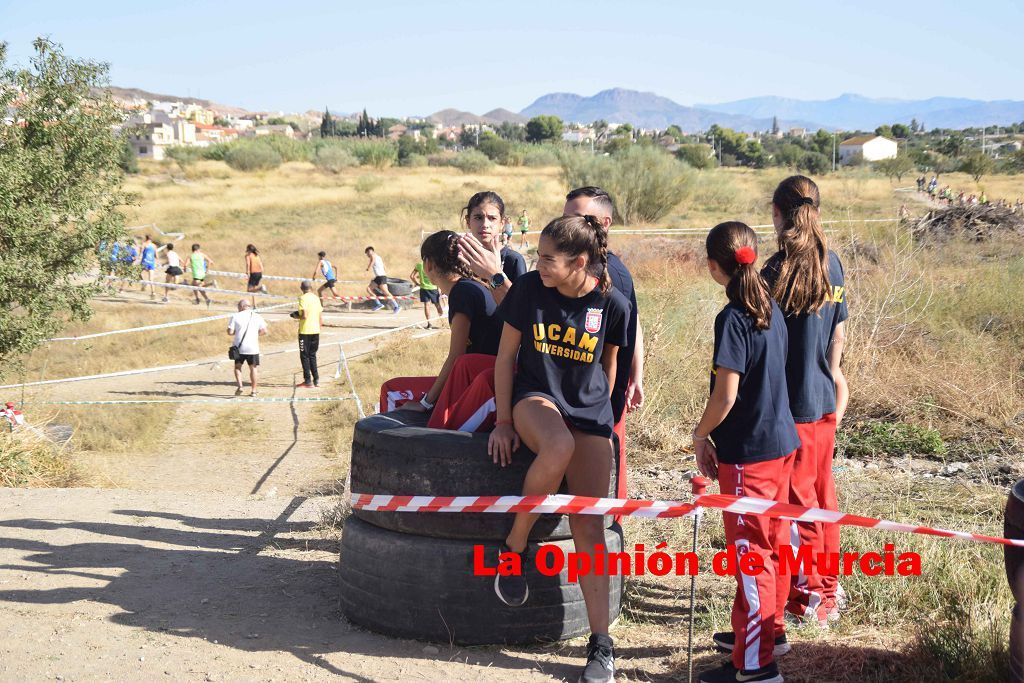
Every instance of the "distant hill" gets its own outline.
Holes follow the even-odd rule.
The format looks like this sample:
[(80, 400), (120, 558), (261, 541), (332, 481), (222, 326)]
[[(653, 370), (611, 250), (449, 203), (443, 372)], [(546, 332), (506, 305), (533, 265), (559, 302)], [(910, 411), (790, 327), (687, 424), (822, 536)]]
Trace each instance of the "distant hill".
[(882, 124), (908, 123), (915, 118), (928, 128), (960, 128), (989, 125), (1007, 125), (1024, 120), (1024, 101), (986, 101), (948, 97), (938, 97), (922, 100), (876, 99), (854, 94), (844, 94), (834, 99), (809, 101), (768, 96), (751, 98), (718, 104), (698, 104), (700, 108), (730, 114), (757, 117), (769, 117), (792, 118), (798, 116), (820, 122), (828, 126), (849, 130), (872, 130)]
[(452, 126), (458, 126), (466, 124), (476, 124), (495, 125), (506, 122), (521, 123), (526, 123), (529, 118), (508, 110), (500, 108), (492, 110), (481, 116), (472, 113), (449, 108), (434, 113), (427, 118), (445, 127)]
[[(668, 98), (653, 93), (615, 88), (602, 91), (590, 97), (569, 93), (554, 93), (541, 97), (519, 113), (528, 118), (542, 114), (556, 115), (565, 121), (587, 123), (600, 119), (613, 123), (626, 123), (645, 128), (663, 129), (673, 124), (677, 125), (685, 132), (691, 133), (707, 129), (713, 124), (744, 131), (755, 131), (771, 129), (772, 116), (755, 116), (714, 111), (681, 105)], [(801, 127), (816, 129), (823, 126), (806, 119), (812, 118), (802, 114), (780, 117), (780, 125), (784, 127)]]
[(172, 95), (158, 94), (136, 88), (125, 88), (114, 86), (108, 86), (107, 90), (115, 97), (123, 99), (142, 99), (152, 101), (159, 101), (180, 102), (188, 104), (195, 104), (214, 111), (218, 113), (239, 116), (252, 113), (245, 109), (221, 104), (205, 99)]
[(503, 123), (508, 122), (525, 124), (530, 118), (503, 108), (497, 108), (484, 114), (482, 118), (498, 123)]

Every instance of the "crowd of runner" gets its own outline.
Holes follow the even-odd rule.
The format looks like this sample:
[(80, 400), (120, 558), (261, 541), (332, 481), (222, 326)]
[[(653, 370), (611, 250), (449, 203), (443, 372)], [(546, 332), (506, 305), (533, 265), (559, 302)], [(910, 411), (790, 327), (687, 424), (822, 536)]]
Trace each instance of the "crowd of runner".
[(991, 205), (1001, 208), (1009, 208), (1011, 212), (1024, 214), (1024, 202), (1019, 196), (1015, 202), (1001, 198), (994, 201), (990, 200), (984, 190), (969, 194), (962, 190), (957, 191), (947, 184), (940, 187), (938, 176), (933, 176), (929, 181), (924, 175), (916, 179), (917, 192), (928, 196), (931, 200), (943, 203), (947, 206), (962, 206)]

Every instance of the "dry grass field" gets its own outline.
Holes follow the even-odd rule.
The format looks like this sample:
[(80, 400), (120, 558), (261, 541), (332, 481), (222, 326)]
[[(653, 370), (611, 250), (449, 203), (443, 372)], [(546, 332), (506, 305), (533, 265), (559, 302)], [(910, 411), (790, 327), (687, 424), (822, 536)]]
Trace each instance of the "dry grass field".
[[(1000, 535), (1006, 485), (1024, 473), (1024, 307), (1024, 253), (1016, 242), (915, 245), (895, 223), (860, 223), (859, 219), (893, 218), (904, 203), (913, 214), (928, 208), (894, 183), (862, 169), (830, 175), (820, 180), (824, 218), (851, 222), (835, 225), (829, 237), (846, 264), (850, 313), (846, 365), (853, 401), (841, 432), (836, 464), (842, 505), (863, 514)], [(497, 169), (489, 175), (467, 175), (450, 168), (355, 170), (326, 176), (307, 163), (291, 163), (269, 173), (241, 174), (218, 162), (200, 162), (183, 171), (167, 163), (147, 165), (128, 183), (138, 202), (128, 209), (129, 225), (154, 223), (166, 231), (185, 231), (179, 250), (199, 241), (218, 269), (242, 270), (244, 245), (251, 241), (261, 249), (267, 274), (312, 275), (318, 249), (326, 250), (345, 280), (366, 281), (364, 247), (373, 243), (393, 276), (406, 277), (417, 261), (420, 230), (459, 229), (459, 210), (474, 191), (491, 188), (503, 196), (511, 213), (527, 208), (537, 229), (560, 211), (565, 188), (557, 169)], [(843, 533), (850, 550), (879, 550), (886, 541), (922, 554), (921, 578), (848, 578), (851, 609), (830, 633), (801, 629), (792, 637), (798, 644), (782, 668), (790, 681), (997, 680), (1006, 673), (1004, 645), (1011, 597), (1003, 579), (1001, 550), (993, 547), (857, 530)], [(631, 496), (671, 498), (687, 496), (686, 472), (694, 470), (688, 435), (704, 404), (712, 337), (711, 323), (725, 296), (703, 269), (702, 238), (619, 236), (612, 242), (636, 277), (647, 346), (647, 405), (629, 421)], [(626, 680), (675, 680), (685, 675), (685, 581), (644, 578), (630, 581), (625, 614), (618, 627), (619, 647), (632, 654), (622, 665)], [(26, 378), (62, 376), (192, 360), (223, 352), (224, 338), (220, 322), (129, 337), (111, 337), (66, 348), (50, 344), (26, 359)], [(708, 228), (725, 219), (770, 223), (769, 198), (783, 171), (722, 170), (700, 173), (686, 199), (654, 227)], [(391, 376), (434, 372), (444, 356), (446, 336), (411, 341), (406, 335), (351, 366), (363, 402), (372, 405), (381, 382)], [(67, 329), (73, 334), (199, 317), (203, 307), (138, 305), (99, 300), (93, 320)], [(731, 582), (713, 576), (701, 576), (697, 641), (727, 626)], [(356, 412), (344, 404), (318, 409), (321, 438), (329, 453), (346, 453)], [(627, 521), (628, 539), (688, 549), (689, 522)], [(954, 173), (942, 179), (951, 186), (1013, 200), (1024, 193), (1024, 177), (996, 176), (978, 183)], [(227, 410), (212, 421), (206, 437), (229, 439), (239, 431), (239, 416)], [(710, 513), (701, 534), (703, 549), (723, 545), (719, 514)], [(101, 433), (129, 429), (131, 418), (121, 411), (103, 419)], [(289, 341), (294, 329), (281, 325), (270, 340)], [(952, 461), (967, 464), (956, 476), (939, 476)], [(359, 294), (365, 285), (342, 285), (342, 293)], [(274, 283), (271, 291), (289, 293), (295, 287)], [(761, 258), (775, 250), (765, 239)], [(704, 648), (700, 662), (715, 660)]]

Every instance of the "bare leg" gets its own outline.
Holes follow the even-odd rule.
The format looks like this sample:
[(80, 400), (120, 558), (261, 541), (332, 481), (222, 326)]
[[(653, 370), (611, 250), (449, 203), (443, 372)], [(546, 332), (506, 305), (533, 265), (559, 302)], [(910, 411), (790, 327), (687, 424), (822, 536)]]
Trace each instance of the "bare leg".
[(252, 393), (255, 394), (258, 388), (258, 366), (250, 364), (250, 377)]
[(241, 377), (242, 362), (235, 362), (234, 367), (234, 374), (236, 381), (236, 386), (239, 391), (243, 389), (243, 385)]
[[(611, 439), (574, 430), (575, 449), (566, 473), (570, 495), (607, 497), (614, 457)], [(579, 577), (580, 585), (586, 605), (591, 632), (597, 634), (607, 634), (609, 629), (609, 579), (607, 575), (599, 576), (589, 572)], [(576, 552), (593, 557), (596, 544), (604, 545), (603, 517), (598, 515), (570, 515), (569, 520)]]
[[(548, 495), (557, 491), (573, 456), (575, 444), (572, 434), (565, 424), (557, 408), (547, 399), (540, 397), (529, 397), (516, 404), (513, 410), (513, 419), (516, 430), (525, 445), (538, 455), (528, 470), (523, 487), (523, 495)], [(526, 548), (530, 531), (539, 514), (517, 513), (511, 530), (506, 540), (506, 545), (515, 552), (522, 552)]]
[(398, 303), (390, 292), (386, 283), (379, 285), (382, 294), (387, 298), (393, 308), (398, 308)]

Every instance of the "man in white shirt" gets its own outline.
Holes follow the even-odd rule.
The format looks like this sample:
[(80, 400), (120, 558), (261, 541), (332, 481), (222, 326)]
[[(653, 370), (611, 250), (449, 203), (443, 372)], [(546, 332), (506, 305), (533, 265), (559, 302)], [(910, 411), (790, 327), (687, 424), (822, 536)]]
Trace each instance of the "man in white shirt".
[(259, 313), (251, 309), (249, 300), (243, 299), (238, 302), (238, 312), (231, 317), (227, 330), (228, 334), (233, 335), (233, 345), (238, 348), (239, 356), (234, 365), (234, 373), (237, 387), (235, 393), (235, 397), (243, 394), (243, 386), (241, 372), (243, 363), (248, 363), (250, 371), (251, 393), (252, 398), (257, 396), (259, 356), (259, 336), (267, 333), (267, 323)]
[(372, 270), (374, 276), (367, 288), (368, 293), (374, 298), (375, 304), (372, 310), (374, 312), (385, 308), (378, 297), (382, 295), (386, 297), (392, 308), (392, 313), (397, 314), (400, 310), (399, 305), (389, 291), (387, 283), (388, 279), (382, 258), (377, 254), (372, 246), (367, 246), (364, 252), (368, 258), (368, 264), (365, 270)]

